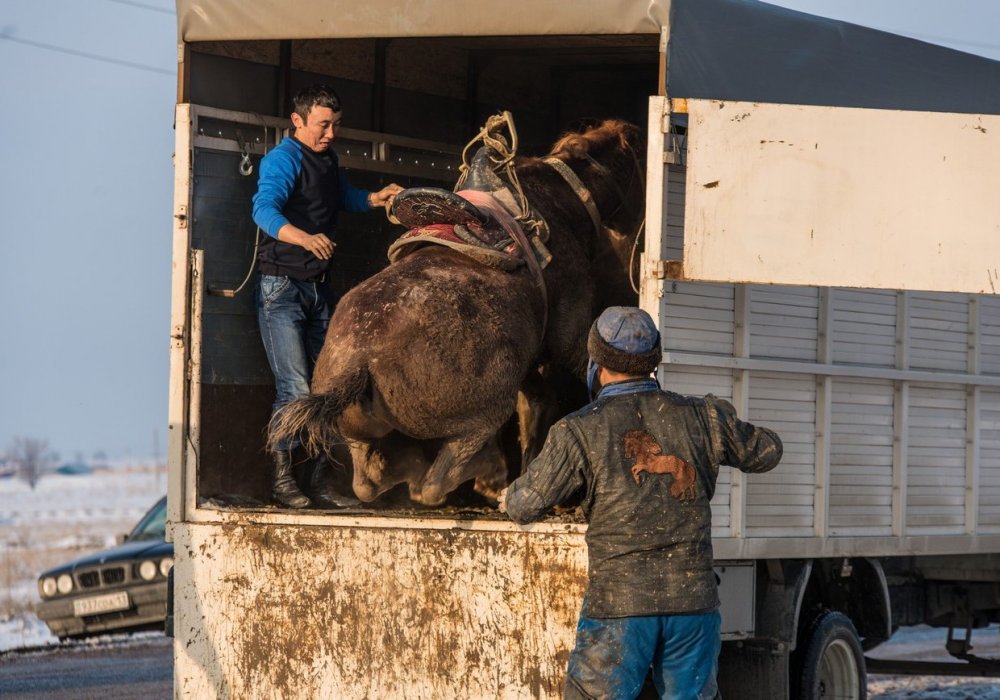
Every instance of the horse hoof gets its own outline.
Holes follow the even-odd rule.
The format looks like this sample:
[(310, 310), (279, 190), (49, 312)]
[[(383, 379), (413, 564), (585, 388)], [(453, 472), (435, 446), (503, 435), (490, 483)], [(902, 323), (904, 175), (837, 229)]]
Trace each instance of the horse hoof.
[(474, 491), (485, 498), (495, 501), (499, 501), (499, 496), (502, 490), (507, 486), (506, 481), (498, 485), (492, 482), (484, 481), (476, 478), (474, 485)]

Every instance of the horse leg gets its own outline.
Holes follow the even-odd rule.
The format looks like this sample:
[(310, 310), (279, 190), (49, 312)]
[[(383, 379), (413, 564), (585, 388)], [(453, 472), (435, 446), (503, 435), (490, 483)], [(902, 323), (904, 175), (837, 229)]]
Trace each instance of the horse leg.
[[(434, 461), (428, 470), (420, 485), (418, 502), (428, 506), (436, 506), (444, 503), (449, 493), (460, 484), (470, 478), (466, 469), (470, 461), (493, 434), (492, 430), (490, 433), (476, 433), (446, 440), (442, 445)], [(415, 491), (411, 488), (411, 494)]]
[(548, 365), (528, 374), (521, 386), (517, 399), (517, 410), (522, 457), (521, 472), (538, 455), (545, 441), (549, 430), (560, 418), (587, 403), (586, 387), (568, 371), (561, 367)]
[(492, 500), (498, 500), (500, 491), (508, 485), (508, 467), (506, 459), (499, 445), (499, 435), (496, 435), (476, 454), (469, 466), (468, 470), (470, 474), (475, 476), (474, 490), (481, 495)]

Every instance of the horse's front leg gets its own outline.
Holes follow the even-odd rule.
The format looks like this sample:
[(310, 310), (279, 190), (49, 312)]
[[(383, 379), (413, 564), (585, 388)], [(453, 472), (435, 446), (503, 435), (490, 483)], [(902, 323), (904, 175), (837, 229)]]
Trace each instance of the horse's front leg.
[[(495, 433), (494, 429), (465, 435), (447, 440), (443, 443), (435, 459), (420, 484), (419, 496), (413, 499), (427, 506), (437, 506), (443, 504), (448, 496), (458, 485), (476, 475), (470, 474), (468, 468), (471, 461)], [(411, 497), (417, 496), (417, 491), (411, 488)]]

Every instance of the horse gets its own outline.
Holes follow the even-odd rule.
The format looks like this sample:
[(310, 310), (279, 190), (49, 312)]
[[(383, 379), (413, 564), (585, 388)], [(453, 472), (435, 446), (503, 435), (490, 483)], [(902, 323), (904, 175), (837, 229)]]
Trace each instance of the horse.
[(296, 436), (311, 454), (329, 453), (334, 444), (347, 442), (353, 467), (353, 490), (359, 499), (368, 503), (399, 483), (408, 483), (410, 499), (426, 506), (440, 506), (458, 485), (475, 478), (474, 490), (493, 500), (507, 483), (507, 464), (497, 433), (517, 411), (524, 460), (536, 454), (550, 424), (562, 413), (552, 387), (568, 378), (583, 387), (588, 362), (586, 339), (592, 321), (606, 305), (636, 303), (637, 295), (630, 284), (631, 258), (643, 219), (644, 191), (639, 128), (623, 120), (606, 120), (581, 132), (564, 134), (553, 146), (548, 158), (518, 157), (513, 166), (525, 199), (547, 224), (550, 261), (544, 269), (528, 264), (512, 270), (485, 265), (448, 246), (426, 245), (403, 256), (347, 292), (335, 309), (313, 375), (310, 395), (293, 401), (276, 414), (269, 428), (269, 449)]

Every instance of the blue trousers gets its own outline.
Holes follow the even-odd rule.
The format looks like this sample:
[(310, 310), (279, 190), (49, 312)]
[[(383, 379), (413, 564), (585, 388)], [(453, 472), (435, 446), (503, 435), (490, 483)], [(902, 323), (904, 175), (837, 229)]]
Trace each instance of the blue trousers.
[(641, 690), (647, 674), (652, 670), (652, 679), (660, 698), (666, 700), (713, 700), (717, 695), (717, 665), (721, 645), (719, 612), (714, 611), (706, 614), (651, 616), (595, 619), (581, 615), (578, 626), (576, 644), (568, 663), (565, 698), (574, 700), (578, 698), (615, 700), (635, 698)]
[[(275, 381), (276, 396), (272, 406), (272, 417), (287, 403), (299, 397), (309, 394), (313, 368), (323, 345), (330, 316), (330, 301), (322, 283), (297, 281), (283, 276), (259, 275), (256, 293), (256, 303), (259, 326), (264, 347)], [(284, 444), (280, 449), (293, 449), (297, 444)]]

